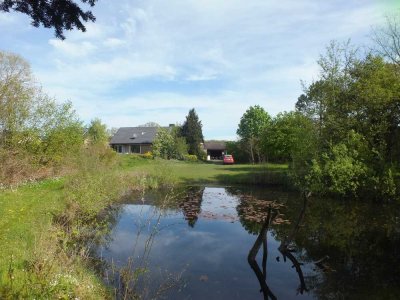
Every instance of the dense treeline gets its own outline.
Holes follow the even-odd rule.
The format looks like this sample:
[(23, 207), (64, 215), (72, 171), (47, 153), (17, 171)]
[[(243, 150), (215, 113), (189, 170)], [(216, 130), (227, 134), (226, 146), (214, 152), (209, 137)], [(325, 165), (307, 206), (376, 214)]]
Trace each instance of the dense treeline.
[[(240, 138), (238, 142), (229, 144), (228, 150), (241, 160), (253, 162), (273, 161), (289, 163), (292, 178), (295, 184), (301, 189), (323, 194), (364, 197), (387, 200), (396, 197), (396, 176), (400, 166), (400, 71), (398, 62), (399, 54), (395, 48), (389, 55), (381, 54), (390, 52), (390, 47), (385, 48), (385, 52), (373, 51), (363, 54), (348, 43), (342, 44), (333, 41), (318, 61), (320, 68), (319, 78), (308, 85), (304, 85), (304, 92), (298, 99), (294, 111), (281, 113), (272, 119), (265, 110), (257, 105), (249, 108), (242, 117), (237, 132)], [(398, 32), (392, 32), (393, 38), (400, 42)], [(396, 18), (388, 21), (398, 23)], [(379, 30), (374, 33), (379, 37)]]
[(312, 120), (315, 125), (315, 152), (309, 165), (310, 170), (306, 178), (311, 189), (322, 192), (326, 191), (338, 194), (373, 195), (379, 197), (391, 197), (395, 195), (395, 189), (394, 174), (399, 165), (400, 151), (399, 142), (400, 108), (400, 81), (398, 65), (386, 61), (380, 56), (369, 53), (364, 57), (357, 57), (356, 52), (348, 46), (343, 47), (334, 43), (329, 46), (326, 56), (320, 58), (321, 74), (320, 79), (309, 85), (296, 104), (297, 111)]
[(108, 138), (106, 129), (99, 119), (95, 120), (87, 127), (80, 121), (72, 107), (71, 103), (58, 103), (45, 94), (35, 80), (28, 63), (20, 57), (10, 53), (0, 52), (0, 183), (4, 185), (17, 184), (25, 180), (35, 179), (57, 174), (70, 167), (71, 158), (76, 155), (86, 146), (104, 144)]

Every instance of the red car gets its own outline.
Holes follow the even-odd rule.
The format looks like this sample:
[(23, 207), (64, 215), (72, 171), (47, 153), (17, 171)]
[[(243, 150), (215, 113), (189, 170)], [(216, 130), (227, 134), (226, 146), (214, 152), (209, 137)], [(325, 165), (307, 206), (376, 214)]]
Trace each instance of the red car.
[(224, 155), (223, 160), (223, 164), (234, 164), (234, 160), (232, 155)]

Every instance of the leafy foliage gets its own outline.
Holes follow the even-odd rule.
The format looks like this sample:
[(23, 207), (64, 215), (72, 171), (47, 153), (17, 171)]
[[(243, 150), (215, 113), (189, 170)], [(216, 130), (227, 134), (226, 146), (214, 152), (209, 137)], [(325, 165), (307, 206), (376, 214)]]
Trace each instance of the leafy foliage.
[(250, 160), (254, 163), (256, 159), (260, 162), (263, 161), (263, 156), (261, 150), (261, 142), (260, 137), (264, 134), (271, 122), (271, 118), (267, 112), (263, 108), (258, 105), (255, 105), (246, 110), (246, 111), (241, 118), (237, 131), (237, 133), (242, 140), (247, 144), (247, 148), (250, 156)]
[(153, 149), (152, 147), (153, 154), (155, 157), (159, 157), (165, 159), (170, 159), (173, 157), (174, 153), (174, 142), (173, 137), (169, 131), (163, 128), (160, 128), (157, 132), (156, 137), (153, 143)]
[(184, 156), (184, 160), (193, 162), (197, 162), (198, 160), (197, 156), (195, 155), (191, 155), (189, 154)]
[(95, 144), (105, 144), (109, 141), (109, 137), (106, 124), (102, 124), (101, 120), (98, 118), (94, 118), (90, 123), (86, 131), (86, 136), (90, 143)]
[(310, 174), (307, 177), (313, 185), (313, 190), (321, 193), (328, 192), (344, 196), (347, 195), (357, 195), (360, 189), (363, 188), (367, 178), (368, 172), (368, 167), (362, 160), (361, 154), (359, 149), (357, 149), (360, 144), (362, 137), (352, 132), (349, 138), (349, 141), (337, 144), (331, 147), (330, 151), (321, 155), (321, 162), (319, 163), (315, 160), (313, 160)]
[(382, 57), (369, 54), (364, 57), (356, 56), (350, 45), (346, 44), (341, 47), (336, 43), (332, 43), (327, 49), (327, 54), (320, 59), (321, 74), (320, 78), (305, 89), (305, 94), (299, 97), (296, 107), (301, 114), (313, 120), (317, 139), (315, 152), (312, 158), (312, 163), (303, 164), (303, 171), (306, 181), (302, 181), (303, 188), (308, 189), (321, 193), (331, 193), (339, 195), (363, 195), (369, 197), (389, 199), (393, 197), (396, 189), (393, 178), (393, 170), (400, 165), (399, 135), (400, 131), (400, 80), (396, 65), (384, 61)]
[(178, 135), (180, 131), (178, 127), (175, 127), (167, 129), (163, 128), (159, 128), (157, 132), (155, 140), (153, 143), (153, 153), (154, 157), (159, 157), (165, 159), (178, 159), (183, 160), (188, 152), (188, 147), (184, 138)]
[[(75, 27), (85, 33), (86, 29), (83, 23), (90, 21), (94, 22), (96, 19), (91, 11), (83, 11), (75, 1), (69, 0), (23, 0), (4, 0), (0, 5), (0, 10), (7, 12), (11, 10), (23, 13), (31, 17), (33, 26), (38, 27), (41, 25), (47, 28), (54, 28), (56, 37), (61, 39), (65, 39), (64, 30), (71, 30)], [(98, 0), (82, 0), (80, 1), (93, 7)]]
[(34, 173), (44, 168), (60, 167), (68, 156), (78, 152), (83, 144), (83, 136), (84, 132), (82, 124), (69, 102), (59, 104), (44, 94), (34, 80), (28, 63), (18, 56), (0, 51), (0, 159), (2, 166), (0, 173), (0, 182), (9, 183), (15, 183), (28, 177), (45, 176)]
[(161, 127), (158, 123), (150, 121), (151, 122), (144, 123), (146, 124), (139, 125), (139, 127)]
[(230, 141), (226, 142), (226, 147), (227, 153), (233, 155), (235, 162), (240, 163), (249, 163), (250, 161), (248, 153), (246, 146), (246, 142), (239, 140), (237, 141)]
[(314, 141), (315, 141), (314, 132), (314, 125), (310, 119), (297, 112), (284, 112), (278, 114), (272, 121), (268, 133), (263, 136), (263, 145), (265, 153), (268, 153), (269, 158), (275, 161), (287, 162), (295, 159), (299, 156), (313, 151)]
[[(265, 158), (280, 162), (289, 162), (291, 179), (299, 189), (324, 194), (391, 200), (396, 196), (395, 172), (400, 166), (400, 80), (398, 66), (396, 60), (385, 61), (384, 57), (368, 53), (363, 56), (348, 42), (344, 43), (332, 42), (318, 61), (320, 68), (319, 78), (304, 88), (304, 94), (300, 95), (296, 104), (296, 111), (280, 113), (273, 119), (259, 106), (250, 107), (242, 117), (237, 132), (241, 139), (240, 143), (227, 144), (231, 153), (236, 152), (239, 158), (246, 148), (252, 162)], [(399, 27), (389, 23), (390, 34), (397, 39)]]

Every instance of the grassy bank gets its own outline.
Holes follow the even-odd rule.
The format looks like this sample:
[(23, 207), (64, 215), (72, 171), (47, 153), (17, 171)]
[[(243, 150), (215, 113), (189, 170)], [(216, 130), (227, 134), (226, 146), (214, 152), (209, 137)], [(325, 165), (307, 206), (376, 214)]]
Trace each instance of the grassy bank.
[(226, 166), (219, 164), (174, 161), (152, 160), (130, 155), (109, 159), (100, 158), (104, 155), (92, 154), (79, 160), (77, 172), (61, 179), (53, 179), (22, 186), (15, 190), (5, 190), (0, 192), (0, 242), (2, 246), (0, 260), (0, 299), (25, 298), (60, 298), (101, 299), (110, 297), (110, 293), (101, 282), (93, 270), (91, 250), (108, 229), (108, 223), (98, 217), (102, 211), (120, 198), (126, 190), (143, 190), (149, 188), (156, 188), (164, 184), (183, 183), (226, 184), (241, 183), (266, 184), (285, 177), (286, 165), (240, 165)]
[(14, 267), (16, 271), (24, 269), (23, 261), (27, 261), (33, 251), (35, 245), (35, 241), (39, 238), (40, 233), (48, 230), (52, 219), (52, 215), (61, 212), (65, 209), (65, 202), (60, 201), (61, 195), (61, 190), (63, 186), (63, 181), (59, 180), (47, 180), (42, 182), (22, 187), (15, 191), (9, 190), (0, 193), (0, 240), (2, 254), (0, 260), (0, 268), (1, 272), (0, 283), (2, 286), (7, 278), (11, 260), (14, 260)]

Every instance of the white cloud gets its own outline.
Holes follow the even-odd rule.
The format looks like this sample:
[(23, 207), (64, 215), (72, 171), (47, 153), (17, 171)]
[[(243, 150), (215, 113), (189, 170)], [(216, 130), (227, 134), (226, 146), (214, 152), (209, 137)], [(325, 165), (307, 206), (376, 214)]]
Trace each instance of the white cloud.
[(108, 38), (103, 42), (104, 46), (108, 47), (113, 48), (119, 47), (124, 45), (127, 43), (124, 40), (116, 38)]
[[(78, 31), (66, 32), (66, 41), (50, 38), (52, 31), (29, 30), (29, 34), (37, 35), (34, 50), (29, 43), (23, 44), (23, 39), (15, 41), (11, 32), (0, 30), (5, 39), (0, 40), (0, 47), (14, 46), (20, 53), (33, 61), (33, 68), (47, 91), (58, 98), (72, 100), (81, 116), (86, 120), (98, 116), (112, 126), (136, 125), (150, 121), (166, 124), (183, 120), (189, 108), (195, 107), (199, 114), (208, 137), (234, 136), (240, 117), (249, 105), (261, 104), (273, 115), (283, 110), (290, 110), (301, 92), (300, 79), (310, 82), (318, 76), (316, 61), (328, 42), (333, 39), (346, 40), (350, 37), (358, 43), (368, 43), (367, 35), (371, 26), (382, 22), (384, 0), (378, 4), (372, 0), (325, 1), (317, 3), (313, 0), (297, 0), (279, 1), (255, 0), (251, 1), (235, 0), (228, 1), (218, 0), (175, 0), (167, 1), (159, 0), (137, 1), (122, 0), (117, 2), (99, 1), (95, 7), (96, 23), (86, 23), (87, 32), (83, 33)], [(0, 14), (0, 28), (4, 27), (16, 15)]]
[(95, 51), (97, 47), (92, 43), (87, 41), (77, 42), (71, 42), (67, 40), (62, 41), (58, 39), (51, 39), (50, 38), (49, 43), (51, 45), (58, 51), (64, 55), (68, 56), (71, 58), (76, 58), (89, 55)]

